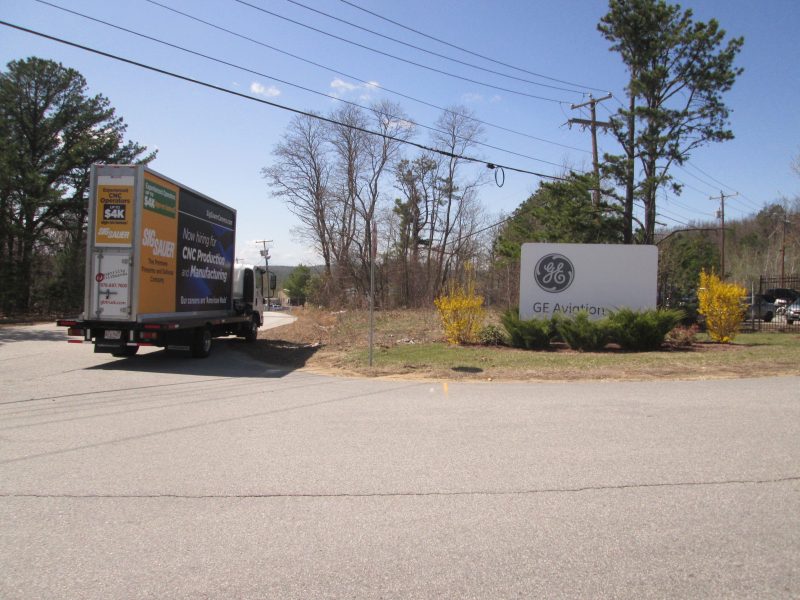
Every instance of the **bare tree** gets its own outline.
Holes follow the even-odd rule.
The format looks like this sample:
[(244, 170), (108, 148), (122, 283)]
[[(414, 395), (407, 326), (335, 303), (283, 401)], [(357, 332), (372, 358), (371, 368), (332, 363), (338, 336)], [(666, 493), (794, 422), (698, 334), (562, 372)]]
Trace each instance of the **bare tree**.
[(377, 240), (372, 241), (372, 234), (375, 224), (376, 210), (381, 196), (385, 175), (395, 163), (403, 141), (408, 139), (414, 134), (414, 129), (409, 120), (398, 104), (384, 100), (371, 106), (372, 127), (380, 136), (374, 135), (369, 137), (365, 146), (365, 167), (363, 175), (365, 182), (358, 197), (358, 210), (363, 223), (363, 242), (360, 246), (359, 256), (363, 272), (366, 273), (370, 259), (370, 249), (373, 243), (377, 244)]
[(359, 228), (358, 211), (358, 199), (362, 193), (363, 179), (362, 175), (368, 136), (367, 130), (368, 122), (364, 111), (353, 105), (346, 105), (331, 114), (331, 119), (337, 122), (328, 128), (328, 138), (333, 150), (334, 174), (334, 184), (332, 188), (334, 204), (329, 226), (334, 252), (334, 259), (340, 276), (347, 275), (345, 286), (352, 287), (356, 285), (356, 273), (354, 269), (353, 245), (357, 242)]
[(413, 132), (410, 122), (397, 104), (384, 101), (374, 104), (368, 112), (351, 105), (342, 108), (330, 116), (337, 123), (329, 128), (329, 137), (335, 159), (335, 217), (336, 261), (340, 271), (357, 292), (364, 292), (368, 286), (368, 273), (373, 226), (376, 222), (376, 214), (385, 184), (385, 177), (398, 157), (402, 141), (410, 138)]
[(331, 166), (327, 150), (327, 129), (325, 123), (310, 116), (296, 116), (290, 123), (282, 141), (276, 145), (272, 153), (276, 160), (272, 165), (263, 169), (262, 173), (273, 189), (273, 195), (284, 199), (290, 211), (299, 218), (301, 225), (298, 229), (302, 235), (311, 241), (324, 262), (326, 274), (330, 278), (335, 246), (329, 228), (329, 220), (334, 211), (331, 206), (330, 189)]
[(476, 207), (477, 190), (485, 181), (483, 173), (469, 177), (463, 174), (466, 161), (462, 157), (470, 152), (481, 139), (484, 132), (482, 125), (474, 119), (470, 110), (465, 107), (455, 106), (444, 112), (435, 123), (437, 131), (432, 134), (432, 140), (436, 147), (447, 154), (440, 166), (439, 186), (440, 196), (435, 217), (437, 239), (435, 247), (433, 238), (429, 250), (430, 261), (435, 273), (434, 281), (436, 294), (445, 283), (458, 254), (450, 245), (455, 240), (456, 250), (465, 248), (459, 247), (459, 241), (465, 238), (474, 222), (476, 213), (467, 209)]

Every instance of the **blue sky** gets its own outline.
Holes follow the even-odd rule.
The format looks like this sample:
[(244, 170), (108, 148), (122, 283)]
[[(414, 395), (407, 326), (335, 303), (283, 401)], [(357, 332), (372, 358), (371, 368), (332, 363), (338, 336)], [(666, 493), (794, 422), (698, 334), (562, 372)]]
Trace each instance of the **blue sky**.
[[(364, 105), (384, 97), (399, 102), (415, 122), (432, 126), (440, 111), (393, 94), (388, 89), (442, 107), (465, 104), (482, 120), (519, 133), (486, 127), (485, 143), (517, 154), (479, 147), (472, 154), (484, 160), (546, 174), (561, 174), (564, 164), (581, 171), (591, 168), (589, 133), (564, 125), (570, 117), (588, 117), (569, 107), (607, 89), (623, 101), (626, 72), (595, 27), (608, 6), (602, 1), (496, 2), (351, 0), (353, 4), (477, 53), (569, 84), (559, 83), (510, 70), (411, 33), (337, 0), (301, 0), (306, 5), (381, 33), (474, 64), (576, 92), (515, 81), (426, 54), (353, 28), (285, 0), (247, 0), (250, 4), (364, 45), (470, 79), (475, 83), (446, 76), (347, 44), (233, 0), (201, 1), (157, 0), (163, 4), (262, 43), (257, 44), (181, 16), (147, 1), (52, 0), (62, 6), (260, 73), (256, 74), (196, 57), (31, 0), (5, 0), (0, 8), (2, 20), (289, 107), (327, 113), (339, 104), (336, 100), (291, 87), (287, 82)], [(260, 170), (271, 162), (270, 154), (292, 116), (289, 112), (184, 82), (3, 27), (0, 31), (0, 59), (4, 68), (9, 61), (32, 56), (54, 59), (84, 74), (93, 93), (105, 94), (128, 125), (128, 137), (159, 151), (152, 168), (236, 208), (239, 220), (236, 254), (251, 261), (259, 260), (256, 239), (272, 239), (272, 264), (316, 264), (320, 260), (290, 233), (297, 223), (280, 200), (272, 197)], [(726, 98), (736, 139), (696, 150), (688, 166), (673, 172), (687, 186), (680, 197), (667, 196), (659, 205), (660, 221), (672, 227), (714, 219), (718, 203), (708, 197), (740, 192), (726, 203), (726, 219), (755, 213), (766, 203), (799, 195), (800, 179), (789, 166), (800, 151), (800, 39), (800, 3), (795, 0), (707, 0), (682, 3), (700, 20), (717, 19), (730, 35), (746, 37), (738, 62), (746, 70)], [(507, 171), (504, 187), (488, 184), (479, 192), (482, 204), (491, 216), (511, 212), (539, 186), (539, 177)], [(267, 48), (265, 44), (337, 70), (339, 74)], [(613, 98), (597, 109), (601, 120), (620, 105)], [(617, 152), (617, 146), (609, 136), (600, 135), (601, 151)], [(424, 129), (414, 140), (428, 143)], [(495, 87), (551, 99), (541, 100)], [(386, 200), (393, 198), (396, 192), (387, 186)]]

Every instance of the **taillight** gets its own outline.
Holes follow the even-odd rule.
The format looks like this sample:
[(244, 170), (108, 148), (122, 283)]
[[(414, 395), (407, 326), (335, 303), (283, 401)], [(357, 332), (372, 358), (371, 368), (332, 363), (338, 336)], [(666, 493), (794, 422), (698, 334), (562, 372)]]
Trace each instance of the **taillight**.
[(139, 333), (139, 338), (143, 340), (154, 340), (158, 339), (158, 332), (152, 331), (143, 331)]
[(67, 332), (68, 337), (69, 336), (79, 336), (83, 337), (85, 332), (83, 328), (78, 328), (70, 327)]

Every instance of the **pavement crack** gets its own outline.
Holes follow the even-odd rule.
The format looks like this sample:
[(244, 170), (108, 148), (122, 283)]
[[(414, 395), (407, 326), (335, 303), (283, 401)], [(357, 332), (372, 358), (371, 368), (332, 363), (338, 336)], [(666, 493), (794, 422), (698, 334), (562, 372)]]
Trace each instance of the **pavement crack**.
[(507, 490), (478, 490), (426, 491), (314, 493), (290, 492), (227, 494), (180, 494), (164, 493), (142, 494), (85, 494), (53, 493), (24, 493), (0, 492), (0, 498), (69, 499), (181, 499), (189, 500), (242, 499), (279, 499), (284, 498), (313, 499), (361, 498), (430, 497), (489, 496), (515, 496), (568, 493), (573, 494), (587, 492), (663, 488), (775, 484), (800, 481), (800, 476), (765, 479), (738, 479), (707, 481), (693, 481), (586, 486), (574, 487)]

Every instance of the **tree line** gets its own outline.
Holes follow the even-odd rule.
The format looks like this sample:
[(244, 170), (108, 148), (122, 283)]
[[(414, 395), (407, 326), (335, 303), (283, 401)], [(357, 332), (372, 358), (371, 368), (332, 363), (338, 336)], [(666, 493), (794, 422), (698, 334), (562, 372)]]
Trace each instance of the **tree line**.
[(124, 140), (126, 125), (103, 95), (88, 96), (86, 80), (79, 72), (40, 57), (10, 62), (0, 77), (0, 308), (5, 314), (79, 309), (83, 298), (86, 226), (90, 166), (96, 162), (119, 163), (148, 162), (156, 156), (137, 143)]
[[(577, 174), (564, 171), (560, 181), (545, 182), (510, 215), (487, 215), (480, 200), (481, 187), (488, 181), (487, 170), (472, 168), (465, 159), (486, 136), (481, 123), (463, 105), (444, 109), (422, 143), (410, 154), (403, 144), (423, 137), (400, 105), (383, 99), (366, 108), (347, 103), (320, 119), (312, 113), (294, 118), (273, 148), (271, 162), (261, 171), (272, 191), (298, 219), (297, 234), (316, 250), (322, 263), (322, 276), (311, 280), (310, 297), (330, 305), (365, 305), (369, 288), (372, 257), (376, 254), (378, 302), (383, 306), (428, 306), (452, 280), (468, 270), (480, 274), (487, 302), (511, 305), (516, 302), (519, 245), (525, 241), (558, 241), (612, 243), (655, 243), (657, 194), (667, 186), (680, 193), (669, 168), (686, 162), (696, 147), (733, 138), (723, 97), (742, 71), (734, 63), (744, 41), (740, 38), (729, 39), (716, 21), (696, 22), (691, 12), (661, 0), (609, 0), (609, 10), (597, 26), (629, 73), (625, 100), (608, 121), (620, 151), (605, 155), (597, 173)], [(93, 162), (147, 163), (156, 155), (137, 143), (123, 140), (126, 126), (103, 95), (88, 96), (86, 80), (77, 72), (51, 61), (33, 58), (11, 62), (0, 76), (0, 308), (6, 313), (80, 308), (82, 295), (89, 168)], [(710, 255), (697, 245), (693, 250), (706, 262)], [(645, 208), (639, 221), (633, 207), (638, 202)], [(600, 190), (600, 202), (592, 202), (595, 190)]]
[[(375, 243), (371, 236), (380, 230), (383, 253), (379, 261), (379, 299), (385, 305), (412, 306), (430, 304), (451, 277), (459, 277), (466, 265), (485, 273), (486, 300), (514, 304), (517, 286), (519, 244), (525, 241), (553, 241), (655, 244), (658, 191), (669, 188), (678, 195), (682, 187), (671, 177), (670, 168), (684, 164), (697, 147), (734, 138), (724, 97), (743, 70), (734, 64), (744, 39), (727, 37), (717, 20), (694, 21), (692, 12), (660, 0), (610, 0), (608, 11), (597, 27), (627, 69), (626, 99), (608, 121), (608, 131), (619, 144), (619, 152), (606, 154), (594, 174), (563, 173), (563, 181), (544, 183), (509, 219), (482, 237), (477, 235), (488, 221), (478, 200), (482, 177), (468, 178), (458, 155), (472, 148), (484, 132), (464, 107), (452, 107), (441, 115), (430, 135), (430, 144), (444, 152), (444, 156), (422, 151), (411, 157), (403, 156), (398, 139), (408, 140), (416, 133), (398, 105), (382, 102), (364, 110), (351, 105), (331, 113), (325, 123), (310, 117), (296, 117), (273, 152), (274, 162), (263, 171), (275, 195), (283, 198), (302, 223), (299, 230), (319, 252), (324, 261), (325, 275), (315, 283), (316, 296), (321, 303), (363, 303), (368, 288), (370, 251)], [(379, 133), (392, 132), (395, 141), (380, 140), (362, 132), (369, 125)], [(591, 202), (591, 190), (600, 191), (601, 202)], [(643, 207), (641, 220), (635, 217), (636, 202)]]
[[(311, 116), (295, 116), (273, 151), (273, 163), (262, 171), (275, 196), (282, 198), (301, 223), (298, 232), (322, 257), (324, 272), (317, 284), (318, 296), (328, 303), (364, 304), (370, 285), (371, 258), (379, 253), (379, 295), (391, 305), (416, 306), (430, 302), (441, 290), (450, 276), (479, 255), (480, 248), (473, 235), (485, 221), (477, 193), (484, 179), (466, 166), (465, 156), (480, 140), (484, 130), (465, 107), (452, 107), (441, 114), (430, 133), (430, 145), (441, 152), (423, 150), (411, 158), (402, 153), (402, 144), (414, 136), (416, 128), (398, 104), (383, 100), (364, 108), (348, 105), (330, 113), (325, 121)], [(386, 202), (386, 188), (394, 190), (394, 201)]]

